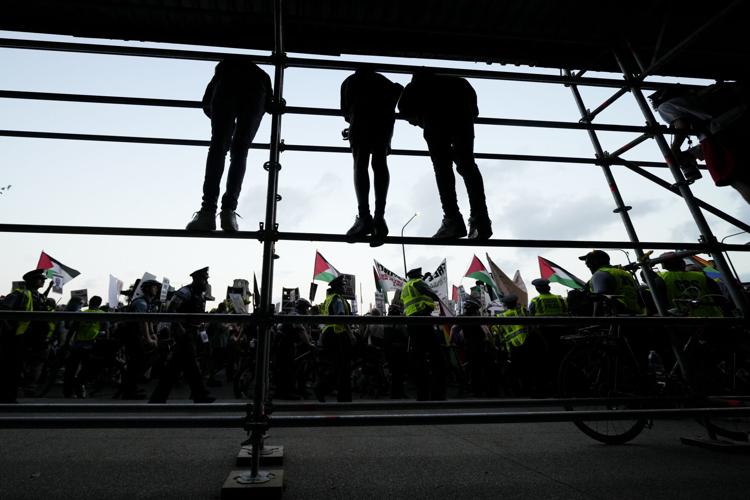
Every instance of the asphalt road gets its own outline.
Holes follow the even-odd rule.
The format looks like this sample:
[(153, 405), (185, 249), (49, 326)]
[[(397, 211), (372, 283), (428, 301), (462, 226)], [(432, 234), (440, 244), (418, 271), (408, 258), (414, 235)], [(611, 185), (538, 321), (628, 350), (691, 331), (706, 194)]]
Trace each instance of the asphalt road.
[[(571, 423), (529, 424), (287, 429), (272, 429), (268, 444), (285, 445), (285, 499), (438, 498), (687, 499), (750, 499), (750, 454), (732, 454), (682, 445), (679, 436), (699, 436), (703, 431), (694, 421), (660, 421), (627, 446), (602, 446), (580, 433)], [(221, 486), (234, 466), (234, 458), (245, 435), (240, 429), (141, 429), (135, 430), (0, 430), (0, 499), (208, 499), (219, 498)]]

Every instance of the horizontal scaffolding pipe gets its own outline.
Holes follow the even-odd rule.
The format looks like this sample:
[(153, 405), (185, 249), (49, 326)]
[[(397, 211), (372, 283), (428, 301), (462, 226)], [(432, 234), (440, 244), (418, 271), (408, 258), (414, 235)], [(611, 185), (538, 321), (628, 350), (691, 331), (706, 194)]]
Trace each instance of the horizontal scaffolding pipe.
[[(533, 407), (563, 407), (569, 405), (606, 405), (643, 404), (651, 408), (657, 408), (659, 404), (690, 403), (696, 403), (696, 398), (678, 397), (623, 397), (619, 398), (538, 398), (462, 399), (438, 401), (415, 401), (393, 400), (320, 403), (316, 401), (272, 401), (273, 412), (315, 412), (338, 411), (403, 410), (436, 410), (482, 408)], [(172, 413), (190, 413), (194, 415), (218, 413), (245, 413), (248, 403), (219, 403), (205, 405), (189, 403), (159, 404), (135, 403), (42, 403), (0, 404), (0, 414), (21, 413), (27, 414), (129, 413), (149, 414)], [(748, 396), (711, 396), (702, 400), (718, 406), (725, 400), (747, 400)]]
[[(526, 316), (516, 317), (494, 316), (349, 316), (295, 315), (223, 314), (213, 313), (152, 313), (102, 312), (96, 315), (97, 320), (106, 321), (182, 321), (216, 323), (275, 324), (346, 324), (409, 325), (413, 324), (500, 325), (512, 324), (563, 325), (581, 325), (589, 327), (606, 327), (610, 325), (649, 324), (657, 326), (678, 325), (692, 326), (709, 325), (713, 327), (739, 325), (745, 325), (743, 318), (735, 317), (698, 317), (614, 316), (593, 317), (583, 316)], [(82, 320), (86, 317), (85, 313), (70, 311), (14, 311), (0, 310), (0, 318), (15, 321), (66, 321)]]
[[(206, 140), (110, 135), (8, 130), (0, 130), (0, 136), (24, 138), (70, 140), (97, 141), (110, 142), (209, 147), (210, 142)], [(598, 165), (602, 162), (593, 158), (493, 153), (475, 153), (475, 159), (560, 163)], [(313, 152), (347, 154), (351, 154), (350, 147), (339, 146), (294, 145), (285, 144), (281, 147), (281, 151), (290, 152)], [(390, 154), (398, 156), (412, 156), (429, 157), (429, 152), (425, 150), (393, 149)], [(666, 168), (667, 164), (663, 162), (639, 161), (639, 164), (645, 167)], [(269, 145), (264, 143), (253, 143), (249, 148), (264, 150), (269, 149)], [(622, 160), (608, 159), (610, 164), (622, 164)]]
[[(433, 246), (507, 247), (512, 248), (568, 248), (631, 249), (635, 248), (665, 250), (694, 250), (709, 253), (713, 251), (750, 251), (750, 245), (716, 243), (709, 245), (701, 243), (679, 242), (644, 242), (589, 240), (580, 241), (566, 240), (494, 239), (478, 242), (468, 239), (443, 240), (430, 237), (413, 237), (390, 236), (384, 239), (385, 244), (403, 244)], [(193, 232), (182, 229), (168, 229), (113, 227), (46, 225), (18, 224), (0, 224), (0, 232), (55, 234), (103, 235), (118, 236), (179, 237), (254, 239), (262, 240), (268, 234), (261, 231), (241, 231), (230, 233), (218, 231), (208, 232)], [(356, 243), (354, 242), (369, 243), (367, 239), (352, 239), (342, 235), (326, 233), (272, 232), (271, 237), (278, 241), (318, 241)]]
[[(289, 415), (268, 417), (268, 424), (272, 427), (330, 427), (363, 426), (424, 425), (451, 425), (517, 423), (537, 423), (647, 419), (669, 419), (723, 417), (750, 417), (750, 407), (720, 408), (689, 408), (632, 410), (564, 411), (478, 412), (391, 414), (319, 415)], [(248, 423), (245, 417), (219, 415), (199, 416), (176, 415), (160, 416), (27, 416), (0, 416), (0, 429), (61, 429), (66, 428), (81, 429), (118, 428), (242, 428)]]
[[(20, 91), (0, 90), (0, 98), (70, 102), (147, 106), (154, 106), (176, 108), (202, 109), (202, 101), (113, 96)], [(475, 124), (486, 125), (580, 130), (589, 130), (623, 132), (650, 132), (649, 127), (641, 126), (610, 124), (594, 124), (574, 122), (501, 118), (480, 117), (475, 120)], [(290, 106), (285, 106), (284, 114), (316, 116), (323, 116), (342, 117), (340, 109)], [(659, 131), (666, 134), (674, 131), (668, 127), (662, 126)], [(396, 119), (405, 120), (401, 114), (397, 112)]]
[[(624, 85), (622, 79), (606, 78), (567, 77), (561, 75), (487, 70), (456, 69), (433, 66), (429, 67), (413, 65), (378, 63), (367, 63), (352, 61), (296, 57), (285, 59), (285, 66), (290, 67), (313, 69), (327, 69), (351, 71), (364, 67), (373, 68), (383, 72), (408, 74), (425, 69), (441, 74), (460, 76), (470, 78), (555, 84), (575, 84), (581, 86), (620, 88)], [(230, 55), (244, 55), (257, 64), (272, 65), (273, 59), (269, 56), (247, 54), (236, 52), (217, 52), (94, 44), (0, 38), (0, 47), (24, 49), (130, 56), (210, 61), (218, 61)], [(644, 82), (640, 87), (654, 90), (673, 87), (674, 84), (658, 82)]]

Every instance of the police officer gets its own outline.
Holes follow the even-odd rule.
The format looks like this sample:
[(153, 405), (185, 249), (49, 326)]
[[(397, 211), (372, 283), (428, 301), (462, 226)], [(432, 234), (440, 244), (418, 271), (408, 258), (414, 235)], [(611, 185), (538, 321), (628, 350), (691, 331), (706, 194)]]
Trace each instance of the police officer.
[[(347, 237), (360, 238), (372, 233), (371, 246), (379, 246), (388, 233), (388, 228), (384, 219), (386, 200), (389, 183), (389, 174), (387, 162), (395, 120), (395, 108), (403, 87), (368, 68), (361, 68), (345, 79), (341, 86), (341, 111), (346, 121), (350, 124), (343, 134), (350, 142), (354, 163), (354, 184), (358, 207), (358, 215), (354, 224), (347, 233)], [(374, 219), (370, 212), (369, 203), (369, 190), (370, 186), (368, 168), (372, 154), (372, 161), (375, 202)]]
[[(143, 376), (146, 369), (146, 353), (154, 350), (158, 345), (158, 338), (154, 323), (146, 320), (138, 320), (124, 325), (122, 338), (120, 339), (123, 343), (127, 360), (126, 371), (123, 377), (121, 395), (122, 399), (144, 399), (145, 395), (140, 392), (137, 386), (138, 382)], [(140, 284), (142, 294), (133, 300), (127, 308), (127, 312), (144, 313), (159, 312), (159, 299), (160, 283), (155, 280), (146, 280)]]
[[(278, 399), (299, 399), (306, 391), (304, 379), (300, 381), (301, 372), (297, 358), (311, 349), (311, 342), (307, 327), (304, 323), (283, 323), (277, 328), (275, 342), (275, 368), (274, 372), (275, 384), (274, 397)], [(310, 302), (302, 297), (295, 301), (294, 308), (289, 315), (307, 315), (311, 306)]]
[[(390, 370), (391, 378), (391, 390), (390, 397), (393, 399), (399, 399), (408, 397), (404, 389), (404, 384), (408, 367), (408, 347), (409, 335), (406, 326), (402, 324), (390, 324), (384, 326), (384, 340), (386, 359)], [(389, 305), (388, 312), (388, 316), (403, 316), (403, 308), (401, 302), (394, 301)]]
[(243, 57), (230, 57), (217, 64), (214, 76), (207, 87), (203, 99), (203, 111), (211, 120), (211, 138), (206, 163), (202, 206), (185, 228), (189, 231), (210, 231), (216, 228), (215, 220), (221, 180), (225, 165), (226, 154), (231, 151), (230, 165), (227, 177), (226, 190), (221, 200), (220, 224), (224, 231), (233, 232), (238, 230), (235, 212), (246, 168), (248, 150), (273, 97), (270, 77), (256, 65)]
[[(196, 344), (199, 333), (200, 324), (193, 321), (179, 321), (171, 324), (175, 344), (165, 365), (157, 386), (150, 397), (149, 403), (165, 403), (181, 372), (183, 372), (191, 390), (191, 397), (195, 403), (211, 403), (216, 399), (209, 395), (204, 385), (196, 357)], [(205, 267), (191, 273), (192, 283), (181, 288), (173, 295), (167, 306), (167, 312), (174, 313), (205, 313), (205, 294), (208, 289), (209, 268)]]
[[(444, 400), (446, 396), (444, 359), (440, 340), (433, 325), (423, 324), (410, 324), (408, 328), (412, 349), (417, 386), (417, 400)], [(435, 307), (435, 303), (439, 298), (424, 281), (421, 268), (416, 268), (407, 272), (407, 280), (401, 292), (401, 299), (404, 305), (405, 315), (408, 317), (431, 316)]]
[[(49, 328), (48, 323), (33, 321), (13, 321), (3, 320), (0, 324), (0, 403), (16, 403), (18, 387), (25, 360), (26, 348), (26, 341), (33, 336), (39, 335), (46, 336)], [(47, 311), (45, 296), (39, 292), (46, 279), (44, 269), (36, 269), (23, 274), (23, 280), (26, 287), (14, 289), (0, 304), (0, 308), (13, 311)]]
[[(536, 355), (539, 351), (537, 337), (531, 333), (526, 325), (520, 325), (506, 324), (503, 329), (503, 338), (509, 366), (508, 375), (510, 389), (518, 395), (539, 395), (542, 380), (545, 369)], [(518, 297), (513, 294), (503, 296), (502, 301), (506, 308), (502, 315), (504, 317), (524, 317), (529, 315), (525, 306), (518, 303)]]
[(675, 252), (667, 252), (659, 256), (664, 271), (657, 274), (658, 278), (655, 282), (656, 291), (670, 307), (677, 307), (682, 310), (682, 304), (675, 303), (675, 300), (697, 301), (694, 307), (688, 306), (687, 315), (693, 317), (723, 317), (723, 311), (716, 303), (716, 298), (723, 299), (719, 285), (700, 271), (686, 271), (686, 264), (683, 258), (675, 256)]
[(406, 87), (399, 102), (399, 110), (411, 124), (422, 128), (432, 161), (443, 212), (443, 221), (434, 238), (460, 238), (467, 235), (466, 227), (457, 203), (453, 162), (457, 167), (457, 171), (464, 181), (467, 190), (471, 212), (469, 219), (469, 238), (481, 240), (490, 238), (492, 231), (487, 209), (482, 175), (474, 159), (474, 121), (479, 114), (476, 93), (467, 80), (453, 76), (436, 75), (427, 71), (416, 72), (411, 81)]
[[(98, 321), (90, 321), (78, 320), (73, 323), (70, 334), (66, 339), (66, 343), (71, 344), (65, 366), (63, 393), (66, 398), (73, 397), (86, 398), (86, 384), (93, 371), (93, 353), (95, 341), (106, 327), (106, 323)], [(102, 301), (101, 296), (92, 296), (87, 310), (83, 311), (84, 314), (99, 313), (103, 312), (100, 308)]]
[(629, 272), (611, 266), (609, 254), (601, 250), (594, 250), (584, 255), (579, 257), (591, 271), (592, 275), (591, 279), (586, 285), (586, 289), (594, 294), (609, 295), (615, 296), (613, 302), (615, 314), (639, 314), (643, 311), (639, 301), (638, 289), (634, 278)]
[[(460, 335), (463, 339), (465, 355), (469, 370), (469, 387), (475, 397), (480, 397), (484, 395), (489, 395), (494, 392), (493, 388), (494, 382), (489, 379), (490, 367), (490, 334), (484, 325), (457, 325), (453, 327), (461, 331)], [(468, 297), (463, 302), (463, 309), (462, 316), (480, 316), (481, 303), (474, 297)]]
[(551, 293), (550, 284), (548, 280), (541, 278), (537, 278), (531, 282), (539, 294), (531, 300), (528, 313), (532, 316), (561, 316), (567, 314), (567, 305), (565, 299), (558, 295)]
[[(315, 389), (317, 399), (322, 402), (333, 385), (337, 387), (337, 402), (351, 402), (351, 366), (353, 345), (350, 327), (344, 324), (324, 324), (320, 337), (321, 357), (321, 375)], [(325, 301), (321, 307), (320, 314), (327, 316), (351, 316), (351, 308), (347, 300), (342, 296), (343, 288), (343, 276), (339, 275), (330, 282)]]

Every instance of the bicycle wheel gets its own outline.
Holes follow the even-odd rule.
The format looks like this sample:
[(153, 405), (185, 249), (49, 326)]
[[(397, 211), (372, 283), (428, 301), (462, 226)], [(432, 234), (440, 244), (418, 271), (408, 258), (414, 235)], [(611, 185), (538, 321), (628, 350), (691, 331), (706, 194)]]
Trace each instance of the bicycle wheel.
[[(558, 381), (561, 396), (565, 398), (622, 398), (643, 396), (637, 365), (628, 349), (614, 345), (585, 344), (574, 347), (565, 357), (561, 363)], [(623, 444), (633, 439), (643, 430), (647, 423), (647, 419), (628, 420), (574, 421), (574, 424), (589, 437), (606, 444)], [(565, 405), (565, 410), (608, 410), (631, 409), (642, 406), (634, 403), (616, 404), (581, 405), (573, 403)]]

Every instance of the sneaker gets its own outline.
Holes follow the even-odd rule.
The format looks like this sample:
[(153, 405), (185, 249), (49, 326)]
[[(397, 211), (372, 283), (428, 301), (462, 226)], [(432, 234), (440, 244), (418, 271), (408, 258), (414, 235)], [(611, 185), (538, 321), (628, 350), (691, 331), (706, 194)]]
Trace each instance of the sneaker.
[(376, 217), (373, 221), (372, 240), (371, 238), (370, 246), (373, 247), (381, 246), (389, 233), (387, 225), (383, 217)]
[(471, 216), (469, 219), (469, 227), (470, 229), (468, 238), (478, 240), (488, 240), (493, 234), (489, 217), (485, 216), (477, 217)]
[(459, 213), (456, 217), (444, 217), (441, 225), (437, 232), (433, 236), (433, 238), (444, 239), (462, 238), (468, 234), (462, 217)]
[(212, 231), (216, 229), (215, 218), (215, 211), (208, 209), (202, 208), (197, 212), (195, 212), (191, 221), (187, 225), (185, 230), (192, 231)]
[(369, 215), (365, 217), (357, 216), (354, 223), (352, 227), (347, 231), (346, 236), (353, 239), (365, 237), (373, 231), (373, 218)]
[(237, 214), (231, 210), (220, 210), (220, 225), (223, 231), (228, 232), (238, 232)]

